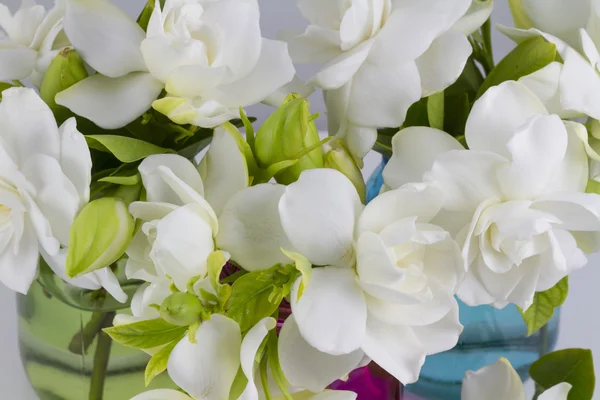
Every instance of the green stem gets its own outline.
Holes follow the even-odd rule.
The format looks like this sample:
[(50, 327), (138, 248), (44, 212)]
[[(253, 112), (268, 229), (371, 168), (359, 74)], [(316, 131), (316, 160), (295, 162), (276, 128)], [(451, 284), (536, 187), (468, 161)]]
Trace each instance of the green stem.
[(107, 314), (103, 312), (94, 312), (90, 320), (80, 332), (73, 337), (68, 347), (69, 351), (75, 354), (83, 355), (87, 354), (87, 350), (103, 327), (105, 323), (105, 319), (107, 318)]
[(495, 66), (493, 56), (493, 49), (491, 33), (491, 18), (489, 18), (484, 24), (481, 29), (483, 37), (483, 45), (484, 47), (482, 65), (487, 76), (492, 71)]
[[(89, 400), (102, 400), (103, 398), (106, 376), (112, 343), (112, 339), (107, 334), (100, 330), (97, 336), (97, 345), (94, 357), (89, 396)], [(102, 328), (106, 328), (112, 326), (113, 321), (116, 314), (115, 312), (108, 312), (103, 321)]]

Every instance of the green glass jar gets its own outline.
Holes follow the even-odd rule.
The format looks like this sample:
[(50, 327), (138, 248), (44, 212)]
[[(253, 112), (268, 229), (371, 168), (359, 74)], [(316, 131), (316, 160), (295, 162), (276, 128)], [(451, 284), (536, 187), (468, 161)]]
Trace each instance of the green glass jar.
[[(46, 266), (42, 266), (40, 277), (32, 286), (27, 295), (17, 295), (19, 335), (21, 358), (30, 381), (41, 400), (127, 400), (148, 389), (174, 386), (166, 373), (156, 378), (147, 389), (144, 384), (144, 371), (150, 356), (141, 351), (124, 347), (112, 341), (109, 336), (102, 332), (102, 328), (111, 326), (116, 313), (130, 313), (128, 304), (121, 304), (103, 292), (80, 289), (66, 283), (51, 272)], [(122, 285), (130, 300), (138, 285), (135, 281)]]

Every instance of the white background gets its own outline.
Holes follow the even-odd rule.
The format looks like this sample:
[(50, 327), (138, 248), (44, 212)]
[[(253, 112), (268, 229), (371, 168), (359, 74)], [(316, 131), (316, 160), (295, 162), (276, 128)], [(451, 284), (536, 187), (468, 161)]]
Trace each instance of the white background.
[[(563, 348), (580, 347), (594, 349), (596, 366), (600, 369), (600, 314), (597, 310), (600, 305), (600, 256), (592, 256), (589, 266), (571, 276), (569, 297), (563, 309), (558, 347)], [(16, 311), (14, 294), (0, 285), (0, 398), (10, 400), (36, 400), (37, 398), (29, 386), (19, 359), (16, 326)], [(273, 39), (281, 29), (302, 29), (305, 25), (303, 18), (295, 8), (293, 0), (259, 0), (262, 12), (263, 35)], [(506, 0), (496, 0), (496, 9), (493, 16), (495, 23), (510, 24), (511, 20)], [(512, 43), (496, 32), (494, 38), (495, 52), (497, 60), (508, 52), (512, 47)], [(114, 0), (114, 2), (122, 6), (133, 16), (137, 16), (146, 0)], [(258, 106), (249, 112), (262, 120), (269, 112), (267, 107)], [(299, 77), (308, 78), (315, 69), (313, 66), (299, 66)], [(372, 154), (368, 159), (366, 169), (367, 174), (377, 165), (379, 158)], [(313, 102), (313, 111), (323, 111), (321, 102), (317, 94), (311, 98)], [(21, 0), (0, 0), (1, 3), (6, 4), (13, 9), (19, 5)], [(38, 0), (38, 2), (47, 5), (51, 4), (53, 0)], [(595, 397), (595, 399), (600, 400), (600, 389)], [(319, 121), (322, 127), (323, 121)]]

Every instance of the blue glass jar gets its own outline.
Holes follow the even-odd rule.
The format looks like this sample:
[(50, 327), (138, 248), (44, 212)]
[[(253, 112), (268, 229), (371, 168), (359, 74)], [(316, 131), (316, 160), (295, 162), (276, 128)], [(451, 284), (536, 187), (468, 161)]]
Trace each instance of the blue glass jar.
[[(556, 312), (549, 324), (531, 337), (527, 337), (527, 329), (516, 306), (510, 305), (501, 310), (488, 306), (470, 307), (459, 301), (460, 321), (465, 328), (456, 347), (449, 351), (428, 357), (422, 369), (419, 381), (403, 390), (425, 400), (460, 400), (461, 383), (466, 371), (479, 369), (496, 361), (501, 357), (508, 359), (524, 380), (528, 378), (528, 370), (532, 363), (545, 354), (552, 352), (557, 343), (560, 312)], [(370, 201), (378, 194), (383, 184), (382, 172), (388, 160), (384, 158), (367, 183), (367, 197)]]

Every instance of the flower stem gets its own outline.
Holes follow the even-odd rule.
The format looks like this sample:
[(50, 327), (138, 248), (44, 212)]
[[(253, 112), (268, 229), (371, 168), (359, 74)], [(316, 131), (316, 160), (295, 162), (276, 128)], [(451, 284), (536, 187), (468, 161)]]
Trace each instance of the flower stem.
[(105, 333), (101, 329), (112, 326), (113, 321), (116, 314), (115, 312), (110, 312), (105, 314), (101, 327), (97, 335), (97, 345), (94, 357), (89, 396), (89, 400), (102, 400), (103, 398), (106, 375), (112, 343), (112, 339)]
[(105, 320), (108, 316), (105, 312), (94, 312), (90, 320), (80, 332), (73, 337), (68, 347), (69, 351), (75, 354), (85, 355), (98, 334), (104, 326)]

